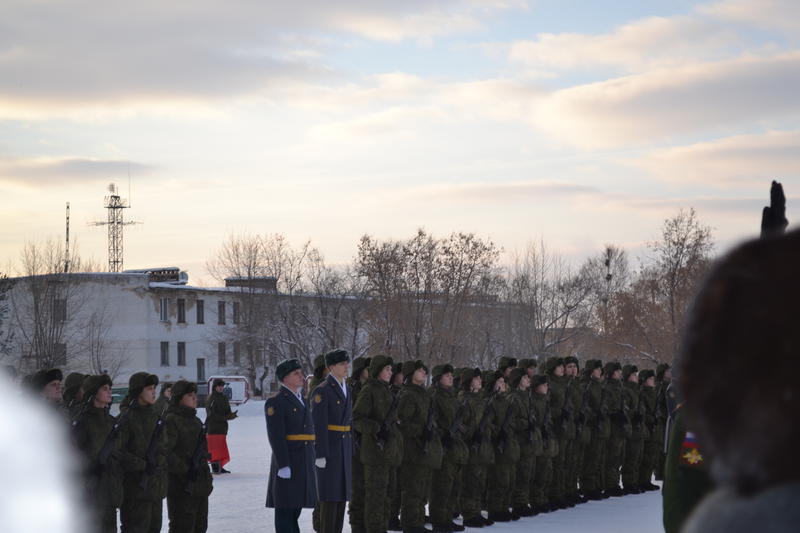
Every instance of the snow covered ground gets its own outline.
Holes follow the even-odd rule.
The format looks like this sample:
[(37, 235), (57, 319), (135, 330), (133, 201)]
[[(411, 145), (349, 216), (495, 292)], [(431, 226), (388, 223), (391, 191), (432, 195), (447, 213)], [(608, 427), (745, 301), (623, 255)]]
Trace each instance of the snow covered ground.
[[(264, 401), (252, 401), (239, 407), (239, 418), (231, 422), (228, 442), (232, 460), (226, 467), (233, 473), (214, 476), (214, 489), (209, 502), (209, 533), (242, 533), (274, 531), (273, 511), (264, 507), (266, 495), (270, 456), (263, 410)], [(533, 531), (552, 533), (580, 532), (587, 533), (658, 533), (663, 531), (661, 516), (661, 496), (658, 491), (589, 503), (574, 508), (503, 524), (498, 524), (482, 530), (492, 533)], [(301, 532), (311, 532), (311, 510), (304, 510), (300, 519)], [(167, 531), (168, 520), (165, 505), (163, 533)], [(345, 517), (345, 532), (350, 531)], [(198, 415), (204, 419), (205, 414), (201, 409)]]

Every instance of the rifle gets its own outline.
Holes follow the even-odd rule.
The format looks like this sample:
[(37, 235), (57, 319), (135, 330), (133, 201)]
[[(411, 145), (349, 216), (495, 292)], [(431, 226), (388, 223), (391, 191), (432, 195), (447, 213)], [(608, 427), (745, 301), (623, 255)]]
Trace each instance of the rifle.
[[(74, 432), (78, 430), (82, 423), (88, 408), (92, 404), (94, 399), (94, 395), (91, 395), (86, 401), (82, 403), (81, 408), (77, 415), (71, 421), (71, 426)], [(74, 400), (69, 403), (73, 404)]]
[(544, 418), (541, 431), (542, 433), (543, 449), (547, 450), (549, 448), (550, 436), (550, 430), (552, 422), (551, 418), (550, 405), (550, 401), (549, 396), (546, 400), (546, 405), (545, 409)]
[(576, 437), (581, 437), (586, 421), (586, 417), (585, 412), (588, 396), (588, 392), (590, 388), (591, 384), (591, 377), (588, 377), (589, 381), (585, 387), (583, 392), (581, 404), (579, 410), (577, 422), (576, 427)]
[(574, 379), (569, 379), (565, 388), (564, 395), (564, 404), (561, 415), (559, 418), (559, 423), (563, 432), (566, 432), (567, 428), (567, 423), (572, 419), (573, 413), (573, 408), (572, 404), (570, 400), (569, 392), (572, 385)]
[(535, 417), (534, 408), (532, 401), (534, 392), (529, 391), (528, 396), (529, 396), (528, 409), (528, 437), (529, 443), (533, 444), (534, 440), (534, 434), (535, 428), (537, 421)]
[(608, 383), (607, 381), (604, 381), (601, 388), (600, 400), (595, 420), (595, 426), (597, 431), (600, 432), (602, 429), (602, 423), (606, 418), (606, 414), (604, 411), (604, 399), (606, 395), (606, 390)]
[(376, 444), (382, 452), (386, 443), (390, 435), (390, 424), (394, 421), (399, 403), (399, 391), (394, 397), (391, 405), (384, 418), (376, 435)]
[(202, 423), (195, 446), (193, 453), (189, 460), (189, 469), (186, 475), (186, 483), (184, 489), (184, 493), (191, 495), (193, 491), (194, 484), (199, 476), (201, 466), (206, 464), (209, 457), (206, 446), (202, 446), (206, 443), (206, 424)]
[(478, 426), (478, 428), (474, 434), (471, 445), (474, 451), (477, 452), (480, 448), (489, 418), (493, 411), (493, 403), (496, 396), (496, 391), (490, 397), (487, 403)]
[(443, 437), (444, 443), (448, 449), (452, 446), (452, 441), (460, 427), (466, 412), (467, 403), (465, 398), (463, 399), (459, 406), (452, 422), (447, 432)]
[(428, 454), (430, 442), (434, 434), (436, 427), (434, 417), (434, 403), (431, 397), (426, 423), (423, 429), (422, 437), (423, 447), (423, 456)]
[(144, 473), (141, 478), (139, 486), (142, 491), (145, 491), (150, 477), (155, 473), (157, 466), (157, 455), (160, 444), (165, 422), (164, 416), (168, 408), (168, 403), (163, 408), (152, 434), (145, 455), (146, 466)]
[(100, 478), (106, 467), (109, 459), (111, 455), (113, 446), (121, 430), (127, 422), (131, 408), (136, 402), (138, 398), (134, 398), (129, 401), (126, 409), (116, 420), (111, 430), (107, 436), (93, 464), (92, 471), (96, 478)]
[(623, 427), (630, 424), (629, 409), (625, 403), (625, 395), (624, 384), (620, 381), (620, 386), (621, 390), (620, 395), (620, 405), (618, 410), (614, 414), (617, 422)]
[(500, 454), (502, 454), (505, 450), (505, 446), (509, 436), (508, 433), (508, 427), (514, 415), (514, 403), (509, 400), (509, 406), (506, 413), (506, 416), (502, 424), (498, 433), (498, 438), (497, 447)]

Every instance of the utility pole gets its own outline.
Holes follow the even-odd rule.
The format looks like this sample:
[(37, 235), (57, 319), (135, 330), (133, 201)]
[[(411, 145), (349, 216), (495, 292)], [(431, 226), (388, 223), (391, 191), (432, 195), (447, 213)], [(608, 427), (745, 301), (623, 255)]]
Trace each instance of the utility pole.
[(65, 246), (64, 269), (64, 273), (69, 273), (69, 266), (70, 261), (69, 248), (69, 235), (70, 213), (70, 205), (68, 201), (66, 204), (66, 237)]

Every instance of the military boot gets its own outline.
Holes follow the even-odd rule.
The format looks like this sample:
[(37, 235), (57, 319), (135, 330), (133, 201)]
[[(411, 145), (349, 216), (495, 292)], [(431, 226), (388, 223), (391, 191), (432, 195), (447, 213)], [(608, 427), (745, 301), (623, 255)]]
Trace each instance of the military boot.
[(486, 525), (485, 523), (485, 519), (479, 516), (475, 516), (464, 520), (463, 525), (469, 528), (482, 528)]

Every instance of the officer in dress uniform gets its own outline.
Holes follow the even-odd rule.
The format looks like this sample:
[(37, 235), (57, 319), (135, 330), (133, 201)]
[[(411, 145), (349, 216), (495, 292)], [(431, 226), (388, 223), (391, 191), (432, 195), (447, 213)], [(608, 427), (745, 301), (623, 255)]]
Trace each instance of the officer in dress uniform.
[(320, 533), (342, 533), (346, 502), (350, 500), (353, 445), (351, 434), (352, 410), (352, 393), (346, 382), (350, 360), (345, 350), (335, 350), (325, 354), (325, 365), (329, 371), (327, 377), (311, 394), (311, 406), (316, 438), (315, 445), (316, 457), (315, 464), (320, 516)]
[(279, 392), (265, 403), (266, 426), (272, 454), (266, 507), (275, 509), (275, 521), (276, 533), (299, 533), (298, 519), (303, 508), (313, 508), (316, 500), (316, 486), (314, 472), (315, 455), (314, 450), (315, 432), (310, 408), (303, 398), (304, 375), (300, 363), (297, 359), (289, 359), (281, 362), (276, 369), (276, 374), (281, 384)]

